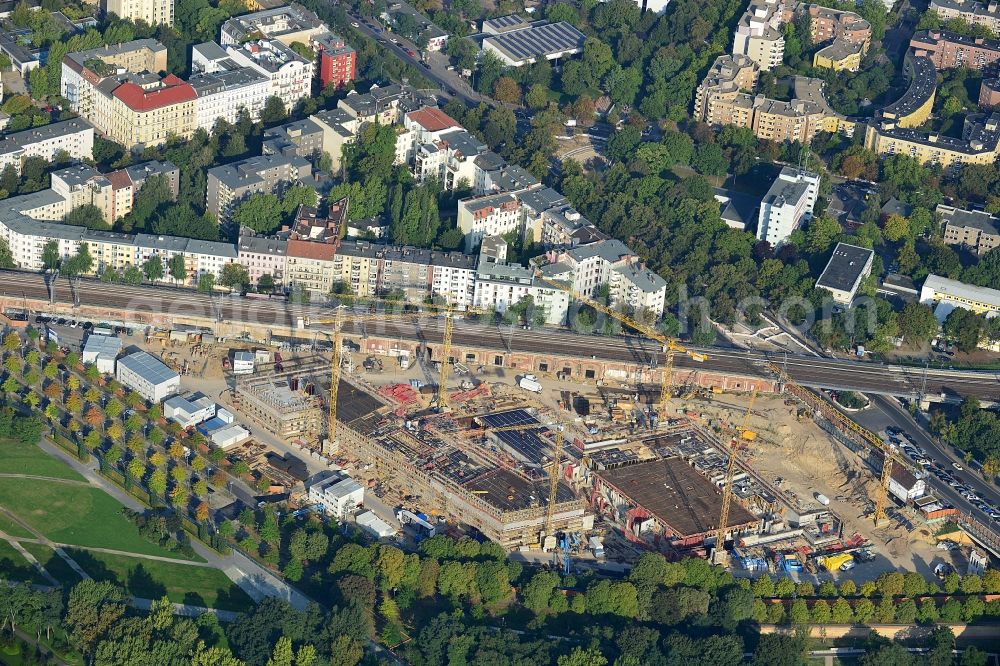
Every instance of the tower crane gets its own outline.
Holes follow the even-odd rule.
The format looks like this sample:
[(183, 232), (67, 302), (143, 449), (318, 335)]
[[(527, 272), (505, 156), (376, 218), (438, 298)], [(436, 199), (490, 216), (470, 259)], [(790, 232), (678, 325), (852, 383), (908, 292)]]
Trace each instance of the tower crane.
[(764, 366), (775, 374), (786, 390), (831, 421), (844, 428), (857, 434), (869, 448), (879, 452), (882, 458), (882, 465), (875, 500), (874, 523), (877, 528), (885, 516), (885, 510), (888, 500), (888, 494), (893, 464), (898, 464), (903, 470), (911, 467), (876, 434), (861, 426), (830, 404), (818, 394), (795, 383), (782, 368), (769, 361)]
[(730, 508), (733, 496), (733, 481), (735, 474), (737, 458), (740, 450), (740, 440), (751, 441), (756, 438), (756, 433), (748, 429), (749, 421), (752, 412), (752, 408), (757, 395), (756, 386), (751, 393), (749, 402), (741, 424), (736, 430), (731, 441), (728, 463), (723, 488), (723, 495), (718, 527), (716, 535), (714, 559), (719, 564), (724, 564), (725, 556), (725, 544)]
[(654, 340), (660, 342), (666, 355), (666, 364), (664, 368), (661, 383), (661, 394), (658, 408), (661, 421), (665, 421), (665, 417), (673, 379), (673, 368), (675, 353), (681, 353), (695, 361), (702, 362), (709, 358), (706, 354), (688, 349), (681, 345), (678, 340), (664, 335), (654, 328), (597, 301), (560, 282), (540, 275), (536, 276), (543, 282), (554, 288), (559, 290), (607, 315)]

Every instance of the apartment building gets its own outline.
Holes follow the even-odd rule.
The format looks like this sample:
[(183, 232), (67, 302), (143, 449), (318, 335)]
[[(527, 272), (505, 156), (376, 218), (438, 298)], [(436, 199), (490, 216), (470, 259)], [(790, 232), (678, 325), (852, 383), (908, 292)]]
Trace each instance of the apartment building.
[(237, 246), (237, 256), (236, 261), (247, 268), (252, 284), (258, 284), (262, 276), (269, 275), (277, 287), (284, 284), (287, 260), (288, 242), (282, 239), (243, 235), (239, 239)]
[(836, 245), (824, 270), (816, 282), (815, 287), (819, 289), (825, 289), (831, 293), (835, 304), (850, 308), (863, 280), (870, 276), (874, 256), (874, 252), (870, 249), (840, 242)]
[(427, 106), (436, 106), (436, 99), (431, 95), (423, 95), (407, 84), (390, 84), (382, 87), (374, 86), (366, 93), (360, 94), (352, 91), (343, 99), (338, 102), (338, 108), (343, 110), (356, 120), (359, 127), (369, 123), (377, 123), (381, 125), (394, 125), (399, 124), (403, 115), (410, 111), (415, 111)]
[(667, 284), (662, 277), (637, 262), (629, 262), (612, 270), (609, 282), (611, 304), (623, 305), (631, 311), (649, 313), (657, 318), (662, 317), (665, 305)]
[(952, 32), (936, 30), (917, 31), (911, 39), (910, 46), (917, 54), (930, 58), (937, 69), (952, 69), (962, 67), (993, 74), (997, 71), (996, 61), (1000, 61), (1000, 41), (969, 37)]
[(904, 63), (905, 68), (909, 76), (908, 90), (896, 101), (882, 109), (880, 113), (882, 118), (900, 128), (917, 128), (929, 119), (936, 94), (936, 68), (932, 59), (912, 50), (907, 53)]
[(337, 249), (335, 243), (326, 243), (304, 240), (288, 240), (287, 245), (287, 254), (285, 274), (285, 284), (289, 287), (298, 286), (311, 291), (329, 294), (335, 281), (335, 253)]
[(862, 44), (839, 40), (814, 52), (813, 67), (829, 69), (835, 71), (846, 71), (855, 72), (859, 70), (865, 49)]
[(86, 205), (93, 205), (102, 211), (105, 222), (111, 225), (117, 218), (119, 209), (131, 210), (132, 196), (131, 188), (121, 187), (115, 188), (109, 176), (100, 173), (93, 167), (82, 164), (51, 172), (51, 190), (66, 199), (68, 206), (67, 211)]
[(554, 248), (565, 249), (588, 245), (610, 239), (610, 237), (602, 232), (578, 211), (568, 204), (561, 204), (545, 210), (541, 215), (542, 229), (539, 236), (541, 244), (548, 249)]
[(987, 28), (995, 34), (1000, 34), (1000, 5), (994, 0), (985, 3), (972, 0), (930, 0), (929, 9), (935, 12), (942, 20), (960, 19), (974, 25), (979, 25)]
[(94, 259), (93, 274), (102, 274), (105, 270), (117, 271), (123, 271), (129, 267), (136, 265), (136, 248), (134, 235), (119, 232), (87, 230), (83, 235), (82, 242), (86, 244), (90, 255)]
[(772, 247), (777, 247), (786, 241), (790, 235), (811, 217), (818, 193), (820, 178), (817, 174), (785, 166), (774, 181), (761, 202), (758, 220), (757, 239), (768, 242)]
[(478, 246), (486, 236), (502, 236), (514, 230), (520, 235), (524, 234), (523, 218), (520, 201), (514, 194), (504, 193), (459, 200), (457, 207), (457, 226), (465, 236), (465, 252), (470, 253)]
[(206, 207), (222, 222), (227, 221), (230, 214), (240, 203), (254, 194), (272, 194), (279, 193), (288, 185), (311, 179), (311, 165), (308, 160), (296, 156), (288, 157), (281, 155), (264, 155), (209, 169), (207, 180)]
[(336, 175), (340, 170), (344, 146), (355, 142), (360, 126), (359, 120), (342, 109), (334, 109), (321, 111), (308, 118), (320, 127), (322, 133), (321, 140), (322, 151), (330, 155), (332, 162), (332, 170)]
[(163, 143), (171, 136), (190, 137), (196, 127), (195, 92), (191, 86), (172, 74), (161, 77), (154, 73), (166, 69), (166, 48), (153, 40), (146, 39), (69, 54), (62, 61), (61, 93), (69, 100), (71, 109), (92, 122), (96, 129), (115, 141), (129, 147), (157, 146)]
[(430, 283), (430, 296), (440, 298), (450, 305), (457, 307), (467, 307), (472, 305), (474, 301), (477, 259), (476, 255), (470, 255), (457, 252), (432, 252), (430, 259), (431, 278)]
[(477, 178), (476, 157), (487, 150), (487, 146), (462, 128), (443, 133), (438, 140), (432, 143), (424, 143), (417, 146), (413, 160), (412, 172), (418, 182), (438, 181), (444, 190), (453, 190), (464, 184), (470, 188)]
[(617, 238), (572, 248), (547, 252), (542, 262), (541, 269), (548, 277), (568, 283), (574, 291), (587, 296), (593, 296), (599, 287), (610, 283), (612, 270), (617, 267), (625, 265), (638, 257)]
[(962, 139), (944, 136), (935, 133), (897, 127), (892, 121), (869, 125), (866, 129), (865, 146), (880, 155), (907, 154), (924, 164), (936, 164), (947, 170), (952, 170), (968, 164), (992, 165), (1000, 155), (1000, 115), (971, 114), (965, 118)]
[[(732, 112), (715, 107), (715, 101), (718, 97), (727, 109), (736, 95), (753, 91), (757, 84), (760, 68), (755, 61), (744, 55), (735, 54), (718, 56), (696, 91), (694, 106), (695, 117), (710, 124), (717, 125), (735, 124), (723, 115)], [(748, 122), (742, 126), (750, 126)]]
[(105, 14), (114, 14), (123, 19), (133, 20), (133, 22), (142, 21), (151, 26), (174, 26), (174, 0), (101, 0), (101, 8)]
[(198, 72), (192, 75), (188, 82), (194, 90), (197, 97), (195, 127), (211, 132), (220, 118), (233, 125), (238, 121), (241, 113), (247, 113), (251, 119), (258, 119), (271, 92), (271, 80), (266, 76), (252, 67), (239, 67), (229, 70), (222, 70), (211, 73)]
[(313, 38), (312, 43), (313, 48), (317, 53), (317, 72), (321, 89), (330, 86), (341, 88), (356, 79), (357, 55), (354, 49), (345, 43), (343, 39), (331, 33), (326, 33)]
[(770, 0), (752, 0), (749, 6), (742, 16), (735, 30), (732, 52), (735, 55), (743, 55), (751, 59), (763, 70), (770, 70), (782, 64), (785, 42), (781, 29), (782, 14), (780, 1)]
[(265, 130), (263, 138), (262, 151), (264, 155), (278, 154), (286, 156), (297, 156), (307, 158), (312, 158), (324, 153), (324, 128), (319, 124), (308, 117), (307, 119), (293, 121)]
[(545, 323), (549, 325), (565, 325), (569, 304), (569, 297), (565, 291), (558, 289), (535, 278), (533, 268), (525, 268), (519, 265), (494, 262), (481, 262), (476, 274), (473, 302), (475, 308), (493, 310), (502, 314), (529, 296), (536, 307), (544, 308)]
[(307, 46), (313, 38), (329, 31), (326, 25), (311, 11), (296, 3), (291, 3), (287, 6), (283, 6), (233, 17), (224, 22), (220, 30), (220, 42), (222, 46), (239, 45), (260, 37), (279, 41), (288, 46), (297, 42)]
[(796, 3), (784, 9), (786, 20), (793, 20), (795, 16), (805, 12), (809, 17), (810, 34), (813, 44), (823, 44), (830, 41), (841, 40), (858, 44), (863, 44), (866, 51), (871, 39), (871, 27), (870, 23), (854, 12), (834, 9), (818, 5), (808, 5), (804, 3)]
[(946, 244), (963, 246), (981, 256), (1000, 245), (1000, 220), (995, 216), (982, 211), (966, 210), (943, 204), (939, 204), (935, 211), (938, 219), (943, 226), (943, 239)]
[(290, 111), (300, 100), (310, 96), (312, 91), (313, 66), (312, 62), (304, 58), (280, 41), (263, 39), (226, 47), (226, 51), (231, 59), (239, 66), (252, 68), (269, 79), (269, 96), (277, 97), (284, 103), (286, 111)]
[(486, 150), (479, 153), (472, 162), (474, 181), (472, 185), (473, 193), (477, 195), (500, 192), (521, 190), (536, 186), (540, 183), (531, 173), (518, 165), (510, 165), (501, 157), (492, 151)]
[(397, 136), (396, 161), (400, 164), (409, 164), (413, 162), (418, 146), (425, 144), (434, 144), (441, 140), (443, 134), (456, 130), (464, 130), (459, 123), (439, 109), (433, 106), (428, 106), (418, 110), (405, 113), (402, 120), (403, 131)]
[(58, 153), (66, 153), (74, 160), (91, 159), (93, 155), (94, 133), (94, 126), (80, 117), (68, 120), (9, 134), (4, 134), (0, 139), (0, 170), (12, 165), (19, 175), (24, 160), (30, 157), (37, 157), (47, 161), (53, 161)]

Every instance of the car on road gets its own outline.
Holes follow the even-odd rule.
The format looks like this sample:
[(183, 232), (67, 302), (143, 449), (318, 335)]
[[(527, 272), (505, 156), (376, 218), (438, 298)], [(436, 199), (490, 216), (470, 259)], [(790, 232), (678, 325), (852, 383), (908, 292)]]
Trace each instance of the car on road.
[(360, 26), (358, 22), (354, 21), (352, 21), (351, 24), (351, 26), (355, 28), (359, 28)]
[(961, 464), (957, 462), (953, 462), (952, 465), (953, 468), (961, 472), (964, 468)]

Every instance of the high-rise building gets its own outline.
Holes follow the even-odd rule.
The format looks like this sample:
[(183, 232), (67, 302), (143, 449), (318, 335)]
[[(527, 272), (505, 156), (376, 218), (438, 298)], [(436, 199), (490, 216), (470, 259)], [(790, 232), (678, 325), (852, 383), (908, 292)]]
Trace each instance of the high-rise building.
[(780, 246), (805, 221), (811, 219), (818, 192), (820, 179), (817, 174), (791, 167), (784, 167), (769, 189), (761, 203), (758, 221), (757, 239), (769, 242), (772, 247)]

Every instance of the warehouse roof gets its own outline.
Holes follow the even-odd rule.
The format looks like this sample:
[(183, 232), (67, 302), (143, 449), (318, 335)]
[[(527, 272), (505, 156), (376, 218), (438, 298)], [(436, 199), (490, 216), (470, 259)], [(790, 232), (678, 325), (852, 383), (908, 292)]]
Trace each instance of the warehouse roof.
[(488, 36), (484, 41), (513, 61), (520, 62), (574, 50), (582, 49), (586, 36), (566, 21), (561, 22), (540, 25), (536, 24), (520, 29), (507, 31), (501, 34)]
[(151, 383), (157, 385), (177, 379), (179, 375), (149, 353), (142, 351), (137, 351), (118, 360), (119, 367), (125, 367)]

